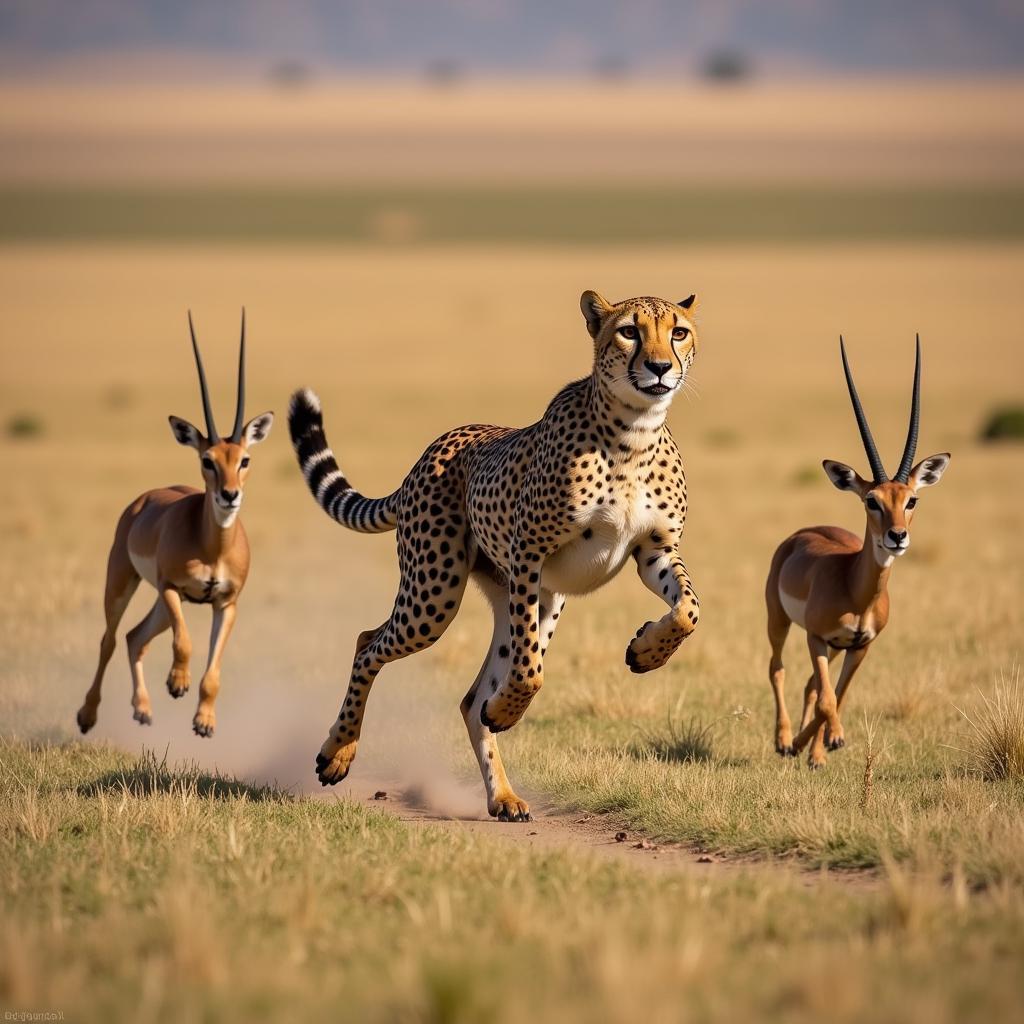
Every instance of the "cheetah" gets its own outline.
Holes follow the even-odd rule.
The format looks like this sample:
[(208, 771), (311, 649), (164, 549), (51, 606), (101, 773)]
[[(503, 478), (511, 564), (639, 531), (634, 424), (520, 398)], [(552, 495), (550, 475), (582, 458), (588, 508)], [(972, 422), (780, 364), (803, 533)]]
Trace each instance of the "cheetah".
[(594, 291), (585, 291), (580, 304), (593, 345), (592, 373), (560, 390), (538, 422), (522, 428), (475, 424), (455, 428), (432, 442), (396, 491), (384, 498), (367, 498), (356, 491), (343, 474), (325, 437), (320, 400), (309, 388), (292, 396), (289, 423), (294, 448), (308, 487), (323, 510), (342, 525), (365, 534), (396, 530), (401, 581), (391, 614), (381, 626), (359, 634), (345, 701), (315, 761), (319, 782), (334, 785), (345, 778), (354, 760), (369, 692), (382, 666), (432, 646), (455, 618), (470, 577), (478, 583), (493, 611), (493, 632), (486, 659), (461, 703), (461, 712), (484, 780), (489, 814), (502, 821), (530, 821), (530, 806), (510, 787), (495, 736), (518, 723), (544, 681), (544, 658), (568, 596), (589, 594), (612, 579), (632, 555), (642, 582), (669, 606), (665, 615), (640, 627), (626, 648), (625, 661), (633, 673), (661, 668), (697, 626), (700, 605), (678, 549), (687, 511), (687, 491), (680, 454), (665, 417), (696, 355), (695, 295), (675, 303), (647, 296), (611, 303)]

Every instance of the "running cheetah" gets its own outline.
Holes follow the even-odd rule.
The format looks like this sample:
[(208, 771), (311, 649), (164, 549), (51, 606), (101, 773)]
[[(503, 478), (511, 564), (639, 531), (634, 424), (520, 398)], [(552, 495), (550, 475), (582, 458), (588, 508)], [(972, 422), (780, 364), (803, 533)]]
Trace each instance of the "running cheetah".
[(592, 374), (561, 389), (538, 422), (520, 429), (476, 424), (456, 428), (432, 442), (396, 491), (378, 500), (359, 495), (343, 474), (325, 438), (320, 402), (312, 390), (298, 390), (292, 397), (288, 422), (297, 458), (311, 492), (326, 513), (347, 528), (368, 533), (397, 530), (401, 582), (391, 615), (380, 627), (359, 634), (346, 698), (315, 763), (323, 786), (344, 780), (354, 759), (369, 691), (382, 666), (431, 646), (454, 619), (471, 575), (493, 607), (494, 630), (486, 659), (460, 706), (486, 787), (488, 812), (502, 821), (530, 821), (529, 805), (510, 788), (494, 735), (517, 724), (543, 683), (543, 660), (568, 595), (588, 594), (611, 580), (632, 555), (643, 583), (669, 606), (664, 616), (643, 626), (627, 646), (625, 660), (632, 672), (643, 673), (662, 666), (698, 624), (699, 604), (678, 549), (686, 513), (686, 483), (679, 453), (665, 420), (670, 403), (684, 381), (696, 351), (695, 296), (673, 303), (649, 296), (611, 303), (589, 290), (581, 296), (581, 308), (595, 349)]

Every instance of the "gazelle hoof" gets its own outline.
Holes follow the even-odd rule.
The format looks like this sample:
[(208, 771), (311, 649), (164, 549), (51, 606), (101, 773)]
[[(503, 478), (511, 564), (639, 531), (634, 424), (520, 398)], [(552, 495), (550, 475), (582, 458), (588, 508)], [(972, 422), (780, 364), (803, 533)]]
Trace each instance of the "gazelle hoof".
[(96, 723), (96, 716), (94, 711), (92, 714), (87, 713), (86, 709), (82, 708), (77, 712), (76, 721), (82, 734), (86, 734)]

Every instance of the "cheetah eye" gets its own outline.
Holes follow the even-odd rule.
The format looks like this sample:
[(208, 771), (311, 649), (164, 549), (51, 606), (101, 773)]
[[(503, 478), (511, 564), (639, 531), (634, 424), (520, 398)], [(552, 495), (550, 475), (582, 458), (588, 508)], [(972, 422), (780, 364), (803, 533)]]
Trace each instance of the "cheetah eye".
[(688, 328), (681, 326), (676, 326), (671, 333), (674, 340), (683, 340), (688, 336), (690, 332)]
[(241, 459), (240, 464), (240, 468), (246, 468), (250, 463), (250, 457), (246, 456)]
[(868, 509), (874, 512), (881, 512), (882, 510), (881, 506), (875, 497), (869, 496), (865, 503)]
[(618, 332), (625, 340), (635, 340), (638, 336), (638, 332), (636, 327), (631, 325), (625, 325), (619, 328)]
[(916, 496), (911, 496), (906, 505), (906, 510), (910, 510), (914, 509), (916, 505), (918, 500)]

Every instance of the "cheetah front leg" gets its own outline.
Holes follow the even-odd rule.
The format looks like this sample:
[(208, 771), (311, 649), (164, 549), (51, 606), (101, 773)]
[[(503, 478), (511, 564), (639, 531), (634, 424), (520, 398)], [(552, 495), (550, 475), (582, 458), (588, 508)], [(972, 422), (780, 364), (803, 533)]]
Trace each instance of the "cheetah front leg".
[[(461, 704), (461, 710), (486, 788), (488, 813), (500, 821), (531, 821), (529, 804), (513, 790), (506, 774), (497, 743), (497, 738), (482, 720), (481, 711), (488, 698), (495, 693), (501, 680), (505, 678), (512, 655), (509, 639), (509, 624), (507, 592), (489, 579), (479, 576), (478, 581), (492, 607), (494, 627), (490, 648), (480, 671)], [(564, 596), (542, 591), (540, 606), (540, 651), (542, 657), (552, 637), (564, 605)]]
[(505, 731), (517, 723), (543, 683), (543, 660), (546, 637), (542, 645), (541, 628), (541, 577), (543, 554), (530, 549), (529, 543), (520, 538), (514, 545), (508, 588), (509, 614), (509, 644), (511, 659), (506, 673), (495, 692), (480, 707), (480, 721), (493, 732)]
[(634, 551), (640, 577), (649, 590), (664, 600), (669, 606), (669, 611), (656, 622), (647, 622), (637, 633), (626, 649), (625, 661), (633, 673), (642, 673), (661, 667), (696, 628), (699, 617), (699, 604), (687, 571), (674, 543), (662, 533), (654, 530)]

